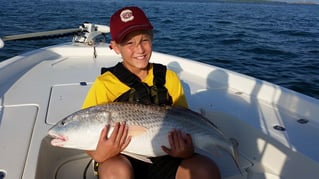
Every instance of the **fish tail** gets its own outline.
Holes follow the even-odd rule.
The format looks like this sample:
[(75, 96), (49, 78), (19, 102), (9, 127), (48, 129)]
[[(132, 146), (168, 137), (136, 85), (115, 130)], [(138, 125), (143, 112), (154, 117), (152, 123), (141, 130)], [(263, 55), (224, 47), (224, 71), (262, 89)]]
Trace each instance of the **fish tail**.
[(232, 146), (232, 155), (233, 153), (232, 157), (235, 162), (236, 166), (238, 169), (241, 175), (243, 175), (242, 171), (241, 171), (239, 163), (239, 159), (238, 148), (239, 144), (237, 140), (233, 138), (230, 138), (230, 140), (232, 144), (233, 148)]

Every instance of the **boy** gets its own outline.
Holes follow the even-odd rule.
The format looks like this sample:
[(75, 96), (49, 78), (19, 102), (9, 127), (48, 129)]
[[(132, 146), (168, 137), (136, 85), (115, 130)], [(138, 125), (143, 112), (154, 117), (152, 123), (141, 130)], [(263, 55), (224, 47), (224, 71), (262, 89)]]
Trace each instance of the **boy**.
[[(187, 107), (187, 104), (182, 85), (176, 74), (162, 65), (149, 63), (152, 52), (153, 27), (141, 9), (137, 7), (125, 7), (115, 12), (110, 19), (110, 28), (112, 39), (109, 47), (122, 56), (122, 62), (113, 67), (108, 69), (96, 79), (87, 95), (82, 108), (84, 108), (103, 103), (118, 101), (136, 102), (146, 104), (169, 105), (177, 105)], [(106, 126), (102, 131), (96, 151), (86, 151), (95, 161), (99, 163), (98, 172), (100, 178), (118, 178), (122, 179), (127, 178), (179, 178), (183, 179), (190, 178), (220, 178), (220, 174), (218, 169), (214, 162), (207, 158), (194, 153), (194, 149), (190, 135), (184, 134), (178, 130), (174, 130), (168, 134), (170, 146), (163, 146), (162, 149), (168, 154), (167, 156), (151, 158), (152, 164), (146, 163), (127, 156), (120, 153), (130, 142), (132, 136), (128, 136), (128, 127), (124, 124), (116, 124), (112, 134), (108, 138), (109, 126)]]

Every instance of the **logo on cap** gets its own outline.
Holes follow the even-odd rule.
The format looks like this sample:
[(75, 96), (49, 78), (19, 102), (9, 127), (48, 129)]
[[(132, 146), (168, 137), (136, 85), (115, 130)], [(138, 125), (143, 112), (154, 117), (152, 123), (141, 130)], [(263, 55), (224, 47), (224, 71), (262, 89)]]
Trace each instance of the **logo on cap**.
[(122, 22), (126, 22), (131, 21), (134, 19), (133, 12), (131, 10), (127, 9), (125, 10), (123, 10), (120, 14), (120, 15)]

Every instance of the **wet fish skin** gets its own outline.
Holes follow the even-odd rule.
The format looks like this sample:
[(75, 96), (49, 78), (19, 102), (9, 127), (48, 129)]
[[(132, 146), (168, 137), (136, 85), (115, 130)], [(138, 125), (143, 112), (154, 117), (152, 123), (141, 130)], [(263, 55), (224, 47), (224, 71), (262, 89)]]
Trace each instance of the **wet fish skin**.
[(126, 122), (132, 135), (132, 139), (129, 145), (123, 152), (129, 154), (147, 157), (161, 156), (166, 154), (161, 148), (162, 145), (169, 146), (167, 134), (174, 129), (179, 129), (185, 133), (189, 133), (192, 137), (195, 148), (211, 155), (218, 153), (218, 150), (222, 149), (228, 152), (232, 156), (238, 168), (239, 165), (237, 147), (232, 140), (227, 139), (221, 131), (212, 123), (200, 114), (185, 108), (168, 106), (162, 107), (149, 105), (126, 103), (108, 103), (87, 108), (76, 112), (61, 120), (49, 130), (48, 134), (54, 138), (51, 142), (52, 145), (61, 147), (85, 150), (95, 150), (101, 131), (107, 124), (111, 124), (109, 135), (111, 134), (114, 124), (118, 122)]

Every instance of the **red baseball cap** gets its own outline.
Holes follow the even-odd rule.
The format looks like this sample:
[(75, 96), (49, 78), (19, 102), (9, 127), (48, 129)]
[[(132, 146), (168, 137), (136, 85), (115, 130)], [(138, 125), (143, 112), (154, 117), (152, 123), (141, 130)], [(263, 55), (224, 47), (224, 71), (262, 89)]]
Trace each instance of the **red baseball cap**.
[(130, 33), (137, 30), (151, 30), (154, 28), (153, 27), (148, 19), (144, 13), (141, 9), (137, 7), (132, 6), (130, 7), (125, 7), (121, 9), (120, 9), (113, 14), (110, 19), (110, 31), (112, 39), (118, 43), (121, 43), (125, 36)]

